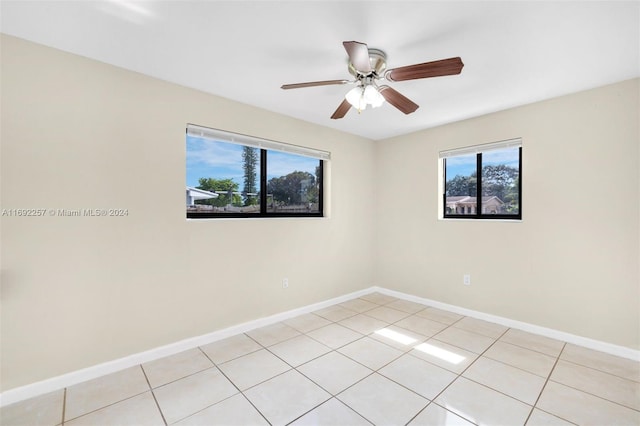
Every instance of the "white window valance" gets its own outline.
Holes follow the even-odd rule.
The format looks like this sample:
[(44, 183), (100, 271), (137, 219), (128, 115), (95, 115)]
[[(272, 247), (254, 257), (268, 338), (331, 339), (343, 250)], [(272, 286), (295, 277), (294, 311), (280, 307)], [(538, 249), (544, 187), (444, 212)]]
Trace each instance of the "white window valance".
[(514, 147), (522, 147), (522, 139), (520, 138), (511, 139), (497, 142), (495, 142), (448, 150), (439, 152), (439, 158), (446, 158), (450, 157), (474, 154)]
[(330, 160), (331, 155), (330, 152), (306, 147), (279, 142), (260, 138), (231, 132), (194, 125), (188, 123), (186, 131), (188, 136), (200, 137), (222, 142), (231, 143), (257, 148), (284, 152), (314, 158), (324, 160)]

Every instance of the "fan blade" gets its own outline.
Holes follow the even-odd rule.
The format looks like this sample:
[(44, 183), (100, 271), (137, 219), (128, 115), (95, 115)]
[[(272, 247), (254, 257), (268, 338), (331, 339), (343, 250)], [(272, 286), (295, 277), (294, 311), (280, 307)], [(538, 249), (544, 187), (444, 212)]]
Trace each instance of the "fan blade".
[(349, 83), (349, 80), (329, 80), (325, 81), (321, 81), (301, 83), (291, 84), (286, 84), (281, 86), (281, 89), (292, 89), (310, 87), (320, 86), (333, 85), (340, 85)]
[(344, 117), (351, 107), (351, 105), (345, 98), (336, 110), (331, 117), (331, 119), (339, 119)]
[(404, 96), (394, 89), (388, 86), (384, 85), (379, 87), (379, 91), (385, 99), (385, 100), (405, 114), (410, 114), (417, 110), (419, 106), (409, 99)]
[(344, 41), (343, 45), (348, 54), (351, 63), (357, 71), (363, 74), (368, 74), (372, 72), (370, 61), (368, 48), (366, 44), (355, 41)]
[(452, 58), (401, 67), (389, 70), (385, 74), (385, 78), (391, 81), (400, 81), (434, 77), (460, 74), (464, 65), (460, 57)]

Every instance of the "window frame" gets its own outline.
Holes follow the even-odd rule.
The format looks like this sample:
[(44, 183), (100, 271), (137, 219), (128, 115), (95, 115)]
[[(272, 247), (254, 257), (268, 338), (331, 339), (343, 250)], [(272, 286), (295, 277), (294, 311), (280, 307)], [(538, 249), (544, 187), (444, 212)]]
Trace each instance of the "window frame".
[[(187, 128), (186, 137), (191, 136), (200, 137), (218, 142), (227, 143), (259, 149), (259, 171), (258, 175), (260, 208), (260, 212), (202, 212), (198, 213), (186, 211), (186, 219), (263, 218), (320, 218), (325, 217), (324, 206), (324, 185), (325, 161), (330, 161), (330, 153), (325, 151), (254, 137), (216, 129), (212, 129), (189, 124)], [(266, 188), (268, 184), (267, 175), (267, 165), (268, 151), (280, 151), (288, 154), (314, 158), (318, 160), (318, 210), (311, 212), (269, 212), (267, 203), (268, 195)]]
[[(442, 184), (440, 189), (442, 198), (441, 219), (451, 219), (458, 220), (462, 219), (481, 220), (499, 220), (522, 221), (522, 143), (520, 138), (516, 139), (464, 148), (457, 150), (444, 151), (440, 153), (440, 159), (442, 170)], [(498, 214), (482, 213), (482, 156), (483, 152), (494, 151), (502, 149), (512, 148), (518, 146), (518, 214)], [(446, 159), (452, 157), (473, 154), (474, 152), (476, 156), (476, 177), (477, 181), (476, 186), (476, 210), (475, 214), (465, 214), (447, 213), (447, 197), (446, 193), (447, 177)]]

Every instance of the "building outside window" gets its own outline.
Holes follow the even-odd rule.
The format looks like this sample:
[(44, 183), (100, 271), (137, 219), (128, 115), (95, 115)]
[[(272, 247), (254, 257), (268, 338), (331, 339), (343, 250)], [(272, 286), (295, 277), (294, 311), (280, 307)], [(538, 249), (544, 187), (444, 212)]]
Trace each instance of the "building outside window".
[(442, 203), (442, 217), (449, 219), (522, 219), (522, 147), (521, 138), (505, 141), (440, 152), (443, 175), (443, 184), (441, 189)]
[(186, 216), (191, 219), (229, 217), (323, 216), (323, 162), (330, 160), (330, 154), (324, 151), (192, 125), (188, 125), (186, 139)]

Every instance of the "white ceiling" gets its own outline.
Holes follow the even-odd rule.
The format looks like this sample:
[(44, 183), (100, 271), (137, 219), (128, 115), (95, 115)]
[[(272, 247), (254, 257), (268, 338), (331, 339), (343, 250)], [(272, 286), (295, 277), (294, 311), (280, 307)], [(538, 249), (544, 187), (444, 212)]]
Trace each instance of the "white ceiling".
[[(0, 9), (2, 32), (179, 84), (325, 126), (377, 140), (520, 105), (640, 76), (640, 2), (605, 1), (503, 2), (468, 1), (196, 1), (19, 1), (1, 0)], [(284, 91), (279, 88), (284, 83), (351, 78), (342, 41), (361, 41), (387, 52), (389, 68), (459, 56), (466, 65), (460, 75), (393, 83), (389, 84), (421, 106), (415, 113), (406, 116), (388, 104), (376, 109), (363, 111), (360, 115), (352, 108), (342, 121), (329, 118), (351, 86), (327, 86)]]

